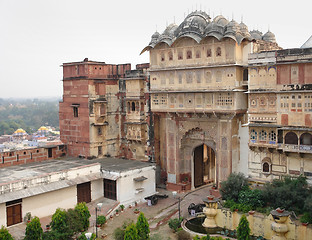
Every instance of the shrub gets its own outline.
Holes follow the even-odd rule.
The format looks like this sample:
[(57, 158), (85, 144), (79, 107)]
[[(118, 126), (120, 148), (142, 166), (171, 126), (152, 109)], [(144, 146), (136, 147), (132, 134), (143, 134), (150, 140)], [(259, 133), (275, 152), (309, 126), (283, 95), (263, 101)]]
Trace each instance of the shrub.
[(220, 192), (222, 196), (223, 199), (226, 200), (233, 199), (234, 201), (238, 201), (239, 193), (243, 190), (247, 190), (248, 188), (248, 183), (247, 179), (244, 175), (243, 173), (231, 173), (226, 181), (221, 182)]
[(66, 211), (59, 208), (58, 208), (52, 216), (52, 219), (50, 225), (52, 229), (53, 230), (60, 233), (68, 232), (67, 220), (67, 216)]
[(25, 236), (24, 240), (38, 240), (42, 239), (43, 231), (41, 227), (41, 225), (40, 221), (38, 217), (35, 217), (28, 223), (27, 224), (25, 232)]
[(181, 227), (181, 223), (183, 219), (184, 218), (173, 218), (175, 219), (170, 219), (168, 223), (169, 227), (174, 230), (175, 233), (178, 229), (179, 228)]
[(240, 240), (249, 240), (250, 232), (249, 223), (245, 215), (242, 215), (242, 216), (240, 220), (239, 224), (237, 228), (237, 239)]
[(81, 202), (83, 203), (78, 203), (75, 207), (75, 211), (77, 211), (80, 216), (80, 217), (82, 220), (83, 226), (83, 230), (86, 231), (89, 227), (90, 223), (89, 220), (90, 216), (91, 216), (87, 206), (85, 202)]
[(102, 225), (106, 223), (106, 217), (102, 215), (101, 215), (97, 217), (97, 224), (98, 224)]
[[(83, 233), (76, 239), (81, 240), (88, 240), (86, 236), (85, 237), (85, 233)], [(96, 236), (93, 232), (90, 239), (91, 240), (95, 240), (96, 238)]]
[(138, 231), (134, 223), (133, 223), (128, 226), (127, 227), (125, 230), (124, 240), (138, 240), (140, 239), (138, 233)]
[(0, 233), (0, 240), (14, 240), (12, 236), (4, 226), (1, 226)]
[(138, 229), (139, 239), (141, 240), (145, 240), (149, 239), (149, 235), (150, 231), (148, 222), (143, 213), (141, 212), (138, 217), (136, 225), (137, 231)]
[(304, 205), (304, 211), (309, 213), (310, 216), (312, 216), (312, 193), (310, 193), (305, 200)]
[(124, 240), (125, 230), (130, 224), (133, 224), (133, 221), (131, 220), (126, 220), (123, 224), (121, 228), (120, 227), (115, 229), (113, 233), (114, 239), (117, 240)]
[(244, 190), (239, 193), (238, 202), (241, 204), (246, 204), (250, 205), (253, 209), (256, 209), (258, 207), (263, 207), (264, 205), (264, 200), (263, 193), (262, 191), (258, 189), (253, 190), (247, 189), (249, 190)]
[(66, 213), (66, 225), (68, 226), (69, 230), (71, 233), (72, 234), (84, 231), (83, 223), (83, 219), (81, 218), (79, 213), (76, 210), (72, 209), (68, 209)]
[(312, 216), (309, 214), (311, 213), (305, 212), (301, 218), (300, 219), (301, 222), (304, 223), (312, 223)]
[(119, 227), (115, 229), (113, 233), (113, 236), (115, 240), (124, 240), (124, 233), (125, 235), (124, 229), (123, 229)]
[(266, 184), (263, 192), (264, 198), (268, 206), (275, 208), (279, 207), (295, 211), (298, 213), (303, 213), (303, 208), (305, 201), (309, 194), (308, 184), (305, 177), (301, 176), (297, 178), (293, 179), (288, 176), (286, 176), (281, 180), (276, 179), (271, 183)]
[(183, 230), (179, 231), (177, 233), (177, 239), (180, 240), (189, 240), (191, 239), (191, 235), (187, 232)]

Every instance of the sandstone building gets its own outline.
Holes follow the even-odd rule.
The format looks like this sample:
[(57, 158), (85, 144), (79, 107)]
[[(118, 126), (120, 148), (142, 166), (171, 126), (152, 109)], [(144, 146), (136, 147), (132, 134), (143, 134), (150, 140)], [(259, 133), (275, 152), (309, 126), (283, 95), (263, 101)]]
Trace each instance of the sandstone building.
[(169, 190), (187, 190), (212, 182), (217, 184), (226, 178), (232, 172), (243, 172), (253, 180), (263, 182), (288, 174), (295, 176), (303, 174), (309, 177), (312, 173), (311, 152), (311, 87), (310, 67), (311, 57), (310, 48), (282, 50), (276, 42), (275, 35), (269, 31), (264, 34), (258, 31), (249, 31), (246, 24), (227, 19), (220, 15), (212, 19), (205, 12), (195, 11), (188, 15), (180, 25), (170, 24), (162, 34), (155, 32), (152, 36), (151, 41), (141, 52), (150, 51), (150, 64), (137, 65), (137, 70), (131, 70), (130, 64), (115, 65), (85, 60), (81, 62), (63, 63), (63, 81), (64, 91), (63, 100), (60, 104), (60, 125), (62, 141), (67, 145), (69, 155), (90, 158), (108, 156), (147, 161), (155, 161), (157, 165), (157, 183), (165, 183)]

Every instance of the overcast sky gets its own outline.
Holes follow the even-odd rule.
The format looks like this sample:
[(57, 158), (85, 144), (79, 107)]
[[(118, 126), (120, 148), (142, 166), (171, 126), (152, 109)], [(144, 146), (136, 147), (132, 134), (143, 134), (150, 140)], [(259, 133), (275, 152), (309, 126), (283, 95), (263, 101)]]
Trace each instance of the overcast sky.
[(240, 23), (242, 18), (250, 30), (257, 29), (265, 33), (269, 29), (274, 33), (280, 46), (284, 48), (298, 48), (312, 35), (311, 20), (311, 10), (309, 2), (305, 0), (289, 1), (282, 0), (238, 1), (228, 1), (216, 0), (212, 1), (170, 0), (135, 0), (129, 1), (107, 0), (0, 0), (0, 98), (17, 97), (62, 97), (62, 69), (60, 65), (65, 62), (80, 61), (87, 57), (91, 60), (115, 64), (120, 63), (131, 63), (134, 69), (136, 64), (150, 61), (148, 51), (140, 56), (140, 52), (149, 42), (152, 34), (157, 30), (163, 32), (167, 24), (174, 22), (179, 25), (186, 15), (193, 10), (205, 10), (212, 17), (222, 14), (226, 18), (235, 20)]

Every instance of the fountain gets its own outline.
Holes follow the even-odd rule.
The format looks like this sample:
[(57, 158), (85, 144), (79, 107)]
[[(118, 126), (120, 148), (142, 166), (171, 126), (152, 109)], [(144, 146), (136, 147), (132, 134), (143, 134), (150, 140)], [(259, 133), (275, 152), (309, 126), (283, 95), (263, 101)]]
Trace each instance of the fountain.
[(203, 213), (204, 213), (206, 217), (202, 225), (203, 227), (212, 228), (216, 228), (217, 226), (215, 220), (215, 216), (217, 215), (218, 201), (216, 198), (215, 200), (213, 196), (209, 196), (203, 200), (205, 204), (207, 206), (203, 208)]
[[(208, 234), (213, 235), (222, 235), (227, 237), (231, 237), (236, 238), (236, 230), (231, 230), (223, 228), (218, 226), (216, 222), (216, 217), (218, 213), (218, 205), (219, 199), (212, 196), (208, 196), (203, 199), (205, 206), (202, 211), (197, 213), (195, 217), (192, 217), (182, 222), (182, 228), (186, 231), (190, 232), (193, 235), (201, 235), (203, 236)], [(265, 239), (262, 237), (250, 236), (250, 239)], [(276, 240), (280, 240), (277, 237)]]

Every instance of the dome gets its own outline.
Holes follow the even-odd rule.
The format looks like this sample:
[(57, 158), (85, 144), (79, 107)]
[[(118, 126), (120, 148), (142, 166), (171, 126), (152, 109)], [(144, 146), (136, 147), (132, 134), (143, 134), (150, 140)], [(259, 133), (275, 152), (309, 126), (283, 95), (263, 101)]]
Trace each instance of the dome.
[(165, 36), (172, 37), (174, 36), (174, 32), (177, 28), (178, 26), (175, 24), (170, 24), (161, 35), (161, 36)]
[(248, 37), (250, 37), (251, 36), (248, 30), (247, 24), (246, 26), (242, 21), (239, 25), (240, 31), (241, 32), (243, 36)]
[(225, 26), (230, 22), (226, 19), (226, 18), (221, 15), (219, 15), (215, 17), (213, 21), (214, 22), (224, 27)]
[(210, 17), (204, 12), (200, 11), (197, 11), (190, 13), (185, 19), (179, 26), (176, 31), (175, 34), (177, 36), (183, 35), (185, 33), (191, 33), (189, 32), (200, 34), (198, 35), (203, 35), (204, 31), (206, 27), (210, 21)]
[(234, 20), (233, 20), (226, 25), (226, 29), (225, 34), (229, 33), (233, 33), (235, 34), (240, 31), (240, 28), (238, 23)]
[(259, 30), (254, 30), (250, 32), (252, 38), (256, 40), (261, 40), (262, 38), (262, 32), (258, 31)]
[(272, 42), (276, 42), (275, 35), (271, 32), (269, 31), (263, 35), (262, 39), (265, 41)]
[(13, 134), (14, 135), (27, 135), (26, 131), (21, 128), (17, 129)]
[(48, 128), (44, 126), (42, 126), (37, 130), (40, 131), (48, 131)]
[(160, 35), (157, 31), (152, 35), (152, 39), (158, 39)]
[(208, 24), (207, 28), (205, 29), (205, 33), (208, 35), (212, 34), (210, 33), (215, 33), (223, 35), (224, 31), (224, 27), (215, 22), (210, 22), (212, 23)]

